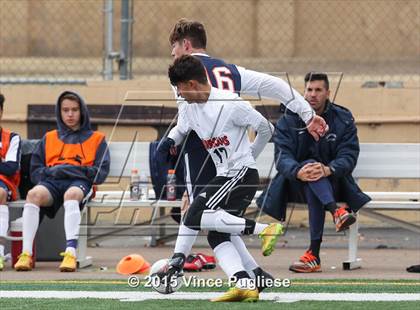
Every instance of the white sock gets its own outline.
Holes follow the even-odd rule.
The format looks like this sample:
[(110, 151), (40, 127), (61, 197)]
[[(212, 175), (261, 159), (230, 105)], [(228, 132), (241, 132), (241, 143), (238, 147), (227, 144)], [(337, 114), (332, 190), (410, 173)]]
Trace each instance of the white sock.
[[(8, 206), (6, 205), (0, 205), (0, 236), (7, 236), (7, 234), (9, 223), (9, 213)], [(4, 257), (5, 253), (4, 254), (5, 248), (3, 244), (0, 244), (0, 257)]]
[(250, 275), (254, 275), (254, 273), (252, 272), (255, 268), (259, 267), (257, 263), (250, 253), (246, 247), (245, 243), (239, 235), (231, 235), (230, 239), (237, 251), (240, 256), (243, 265), (245, 269)]
[(203, 212), (200, 224), (200, 228), (203, 230), (207, 230), (211, 231), (212, 230), (225, 233), (236, 234), (243, 234), (245, 229), (245, 219), (240, 217), (235, 216), (221, 209), (216, 210), (206, 210)]
[(214, 247), (214, 252), (218, 260), (219, 265), (228, 277), (232, 277), (235, 273), (246, 270), (242, 264), (240, 256), (232, 242), (226, 241)]
[(79, 207), (79, 202), (76, 200), (68, 200), (64, 202), (64, 226), (65, 230), (66, 240), (71, 240), (75, 239), (77, 240), (79, 236), (79, 228), (81, 220), (81, 215)]
[(260, 234), (265, 228), (269, 226), (270, 225), (266, 224), (256, 223), (254, 230), (254, 234)]
[(178, 235), (175, 246), (174, 253), (183, 253), (186, 257), (190, 254), (193, 244), (194, 244), (199, 231), (191, 229), (190, 228), (186, 226), (181, 222), (180, 226), (179, 227)]
[(8, 206), (6, 205), (0, 205), (0, 236), (7, 236), (7, 233), (9, 225), (9, 213)]
[(23, 233), (22, 231), (23, 239), (23, 245), (22, 252), (27, 252), (32, 256), (32, 251), (33, 243), (39, 224), (39, 213), (40, 209), (37, 205), (30, 203), (25, 203), (23, 213)]
[(66, 248), (65, 252), (69, 252), (70, 253), (75, 257), (76, 257), (76, 249), (73, 247), (66, 247)]

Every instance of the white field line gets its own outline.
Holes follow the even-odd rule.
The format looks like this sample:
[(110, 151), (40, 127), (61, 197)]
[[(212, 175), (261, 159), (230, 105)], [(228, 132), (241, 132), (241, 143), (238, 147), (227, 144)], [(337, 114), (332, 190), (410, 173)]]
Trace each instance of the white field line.
[[(176, 300), (208, 300), (223, 295), (219, 292), (178, 292), (173, 294), (167, 295), (160, 294), (156, 292), (125, 292), (81, 291), (0, 291), (0, 298), (33, 298), (37, 299), (48, 298), (68, 299), (85, 298), (110, 299), (117, 299), (123, 301), (136, 301), (165, 299)], [(420, 301), (420, 293), (271, 293), (262, 293), (259, 300), (268, 300), (280, 302), (291, 302), (308, 300), (313, 301)]]

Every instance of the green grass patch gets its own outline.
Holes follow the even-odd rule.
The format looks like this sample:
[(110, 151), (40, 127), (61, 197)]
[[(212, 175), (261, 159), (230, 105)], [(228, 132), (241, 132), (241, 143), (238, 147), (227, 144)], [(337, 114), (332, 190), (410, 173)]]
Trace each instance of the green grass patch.
[[(266, 289), (267, 292), (282, 292), (286, 293), (290, 292), (331, 293), (338, 293), (342, 292), (347, 293), (416, 293), (420, 292), (420, 281), (414, 280), (344, 280), (313, 280), (291, 279), (291, 286), (287, 288), (283, 287), (279, 288)], [(132, 288), (128, 286), (127, 281), (121, 280), (106, 280), (102, 281), (98, 280), (79, 280), (75, 281), (61, 280), (56, 281), (0, 281), (0, 290), (37, 290), (41, 291), (46, 290), (81, 291), (151, 291), (151, 288), (144, 287), (144, 281), (138, 288)], [(204, 291), (211, 292), (228, 290), (226, 284), (223, 288), (182, 287), (179, 291), (190, 292), (200, 292)]]
[(343, 310), (363, 310), (367, 309), (374, 310), (393, 310), (397, 309), (402, 310), (406, 310), (418, 309), (419, 302), (347, 302), (303, 301), (292, 303), (277, 303), (269, 301), (261, 301), (252, 304), (240, 303), (213, 303), (206, 301), (200, 301), (162, 300), (134, 302), (122, 302), (114, 300), (92, 299), (74, 299), (70, 300), (60, 299), (34, 299), (8, 298), (1, 300), (1, 309), (55, 309), (65, 310), (84, 309), (109, 309), (113, 310), (118, 309), (140, 309), (155, 310), (168, 309), (184, 309), (217, 310), (221, 309), (238, 310), (248, 309), (259, 310), (281, 309), (294, 310), (326, 310), (330, 309), (334, 310), (338, 309)]

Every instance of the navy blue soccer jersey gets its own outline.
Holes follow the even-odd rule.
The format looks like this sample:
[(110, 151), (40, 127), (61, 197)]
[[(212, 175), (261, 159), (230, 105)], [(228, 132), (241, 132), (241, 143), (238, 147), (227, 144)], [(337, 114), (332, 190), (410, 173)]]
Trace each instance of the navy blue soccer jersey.
[(212, 86), (216, 88), (226, 90), (240, 94), (241, 88), (241, 76), (236, 66), (232, 64), (226, 64), (223, 60), (210, 57), (206, 55), (202, 54), (195, 54), (194, 56), (200, 59), (205, 67), (207, 74), (209, 80)]

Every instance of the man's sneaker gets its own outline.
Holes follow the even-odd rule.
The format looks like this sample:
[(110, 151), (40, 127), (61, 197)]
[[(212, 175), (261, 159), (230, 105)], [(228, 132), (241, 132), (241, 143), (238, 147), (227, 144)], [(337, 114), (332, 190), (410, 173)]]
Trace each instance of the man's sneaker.
[(213, 302), (255, 302), (259, 300), (259, 293), (257, 288), (253, 289), (245, 289), (234, 287), (232, 287), (225, 293), (221, 296), (211, 300)]
[(77, 263), (76, 257), (69, 252), (63, 252), (59, 255), (64, 257), (61, 264), (60, 264), (59, 268), (61, 272), (74, 272), (76, 271)]
[(289, 270), (294, 272), (301, 273), (321, 272), (321, 267), (319, 259), (315, 256), (313, 255), (311, 250), (307, 250), (305, 254), (300, 257), (299, 261), (292, 264), (289, 268)]
[(274, 277), (272, 276), (268, 273), (263, 270), (259, 267), (257, 267), (257, 268), (253, 270), (253, 272), (255, 276), (256, 285), (259, 292), (262, 292), (264, 289), (272, 287), (274, 284)]
[(347, 210), (345, 207), (341, 207), (336, 210), (333, 216), (335, 225), (336, 225), (336, 232), (340, 232), (348, 229), (350, 225), (352, 225), (356, 220), (355, 216), (349, 212)]
[(273, 251), (278, 238), (282, 233), (283, 235), (283, 226), (277, 223), (273, 223), (269, 225), (259, 234), (259, 238), (263, 239), (262, 240), (262, 252), (264, 256), (270, 256)]
[(0, 256), (0, 270), (1, 272), (4, 268), (4, 266), (5, 260), (3, 256)]
[(212, 269), (216, 268), (216, 259), (214, 256), (208, 255), (201, 253), (197, 253), (197, 255), (200, 259), (203, 265), (203, 269)]
[(32, 256), (27, 252), (23, 252), (19, 255), (18, 260), (14, 266), (14, 269), (17, 271), (30, 271), (32, 270), (33, 262)]
[(195, 254), (192, 254), (187, 257), (187, 258), (183, 268), (185, 272), (186, 271), (201, 271), (203, 268), (203, 264), (199, 256)]

